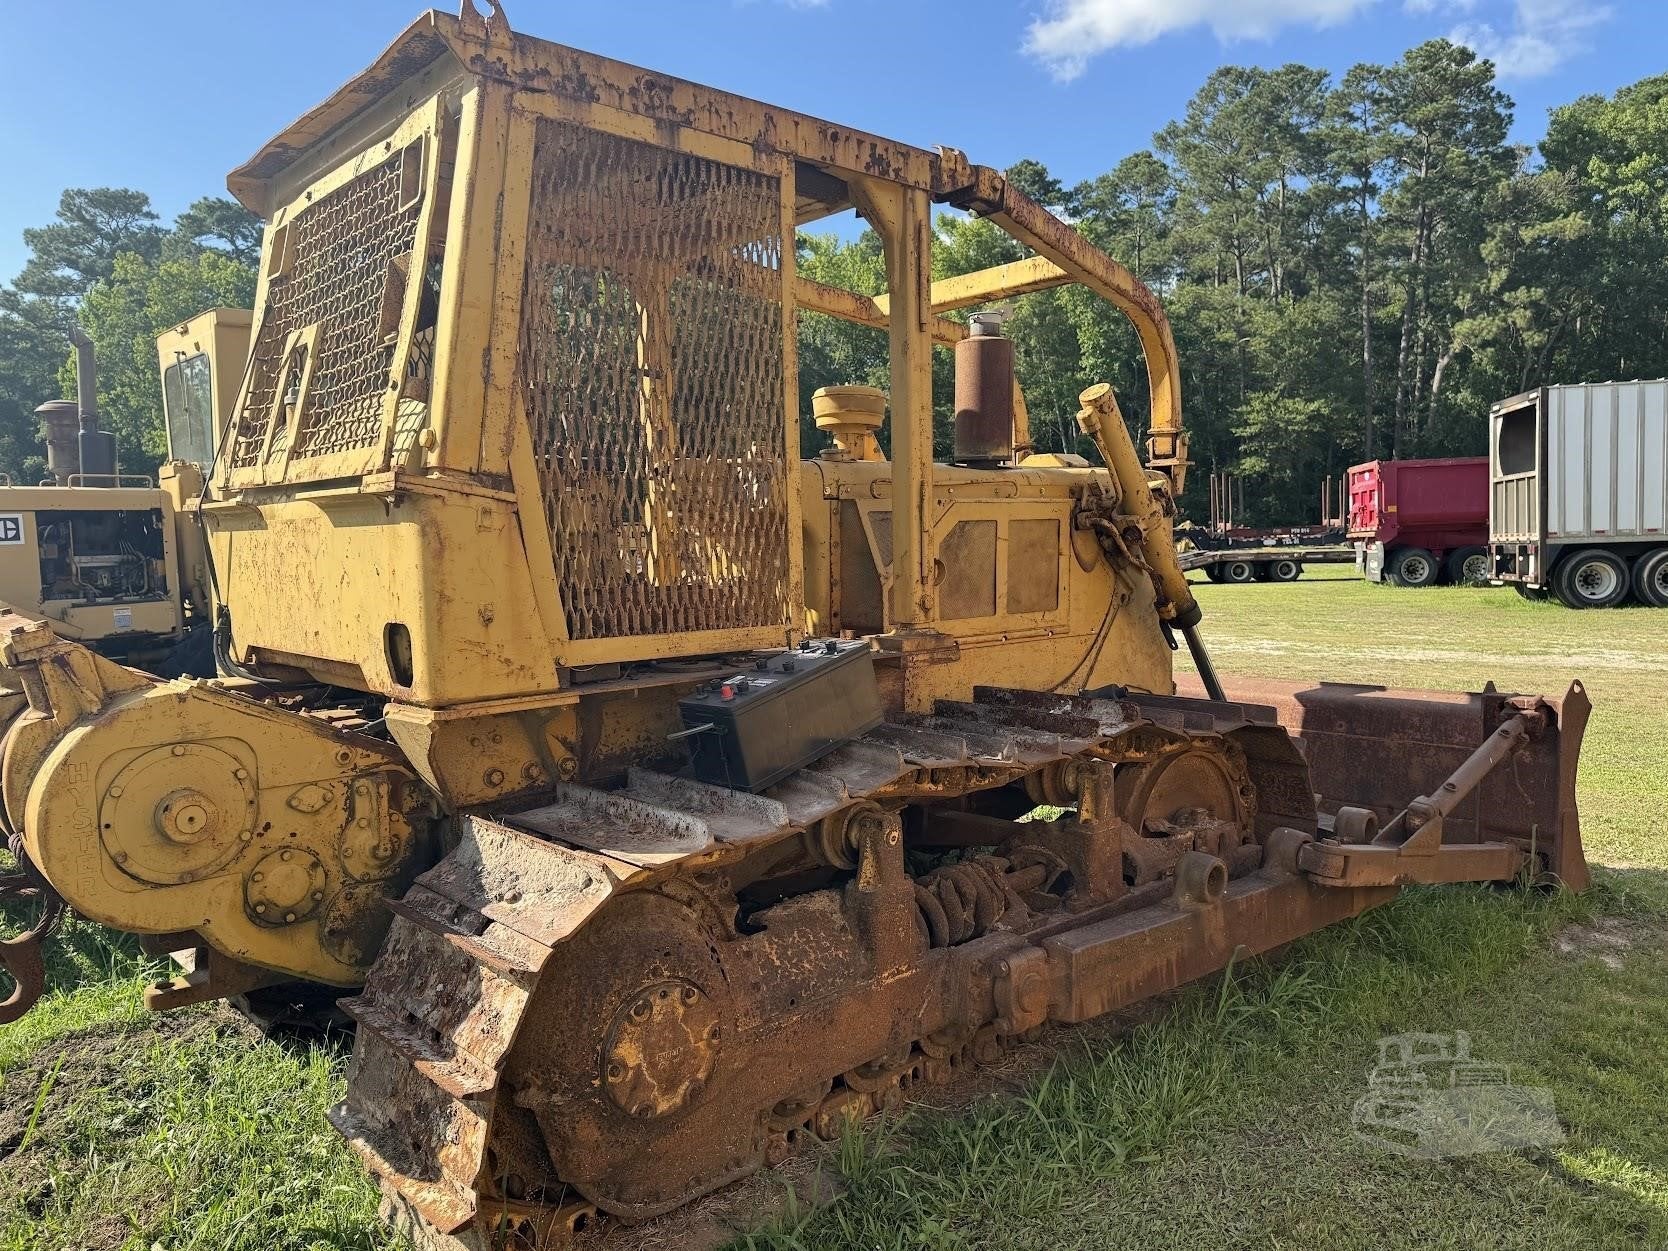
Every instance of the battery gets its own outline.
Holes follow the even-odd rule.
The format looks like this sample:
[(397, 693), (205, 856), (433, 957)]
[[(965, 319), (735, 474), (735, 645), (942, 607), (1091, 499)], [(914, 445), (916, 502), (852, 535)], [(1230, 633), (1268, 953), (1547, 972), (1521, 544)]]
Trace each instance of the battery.
[(796, 649), (759, 654), (732, 675), (706, 683), (678, 704), (697, 779), (733, 789), (758, 792), (883, 722), (883, 714), (870, 645), (862, 640), (817, 639), (802, 641)]

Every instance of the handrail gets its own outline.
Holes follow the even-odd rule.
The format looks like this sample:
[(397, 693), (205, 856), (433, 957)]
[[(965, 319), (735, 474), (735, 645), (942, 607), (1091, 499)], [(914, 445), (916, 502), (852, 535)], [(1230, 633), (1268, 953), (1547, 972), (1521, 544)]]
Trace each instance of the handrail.
[(66, 485), (70, 487), (119, 487), (128, 486), (146, 488), (155, 488), (154, 480), (147, 475), (101, 474), (84, 474), (78, 473), (67, 476)]
[[(1169, 320), (1158, 297), (1130, 271), (1089, 242), (1083, 235), (1016, 188), (997, 170), (968, 163), (964, 155), (953, 149), (941, 149), (938, 165), (942, 184), (935, 188), (935, 198), (991, 220), (1006, 233), (1118, 308), (1136, 329), (1141, 342), (1148, 375), (1151, 408), (1147, 467), (1165, 473), (1173, 496), (1179, 497), (1185, 485), (1188, 441), (1182, 420), (1179, 360)], [(1041, 280), (1045, 271), (1038, 270), (1033, 276)]]

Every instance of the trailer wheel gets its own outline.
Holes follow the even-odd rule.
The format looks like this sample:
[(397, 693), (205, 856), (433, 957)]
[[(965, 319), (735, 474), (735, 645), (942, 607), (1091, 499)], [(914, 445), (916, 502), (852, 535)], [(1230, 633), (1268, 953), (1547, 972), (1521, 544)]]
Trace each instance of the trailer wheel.
[(1445, 568), (1448, 580), (1455, 585), (1483, 585), (1490, 579), (1490, 562), (1487, 550), (1481, 547), (1473, 546), (1457, 549), (1447, 557)]
[(1421, 587), (1433, 585), (1437, 579), (1440, 567), (1435, 557), (1428, 550), (1412, 547), (1401, 549), (1392, 556), (1387, 570), (1389, 578), (1397, 585), (1407, 587)]
[(1205, 567), (1205, 571), (1208, 578), (1212, 583), (1222, 583), (1224, 580), (1221, 567), (1213, 564)]
[(1638, 558), (1634, 565), (1632, 579), (1634, 594), (1641, 603), (1649, 606), (1663, 608), (1668, 607), (1668, 548), (1659, 548)]
[(1525, 600), (1533, 602), (1543, 602), (1549, 598), (1549, 589), (1543, 586), (1534, 586), (1520, 582), (1515, 582), (1511, 584), (1518, 595)]
[(1297, 560), (1290, 558), (1281, 558), (1268, 562), (1265, 567), (1270, 580), (1276, 582), (1290, 582), (1295, 581), (1302, 575), (1303, 567)]
[(1243, 559), (1224, 563), (1218, 567), (1222, 570), (1222, 581), (1231, 584), (1240, 584), (1252, 582), (1256, 577), (1257, 572), (1254, 563)]
[(1553, 591), (1560, 603), (1571, 608), (1603, 608), (1616, 606), (1626, 599), (1629, 591), (1628, 570), (1623, 561), (1608, 551), (1597, 549), (1585, 549), (1566, 557), (1552, 574)]

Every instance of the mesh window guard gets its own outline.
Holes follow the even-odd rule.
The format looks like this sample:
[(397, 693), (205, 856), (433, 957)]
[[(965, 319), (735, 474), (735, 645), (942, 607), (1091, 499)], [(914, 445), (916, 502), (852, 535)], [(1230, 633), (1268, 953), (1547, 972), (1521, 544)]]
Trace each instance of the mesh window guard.
[(571, 638), (591, 639), (780, 625), (788, 616), (787, 454), (785, 425), (781, 187), (769, 175), (545, 119), (537, 131), (520, 346), (520, 375)]
[[(375, 447), (380, 439), (384, 396), (391, 356), (380, 332), (392, 267), (409, 258), (415, 242), (421, 196), (402, 206), (401, 158), (398, 154), (308, 206), (290, 222), (292, 257), (288, 271), (271, 282), (268, 307), (254, 343), (249, 388), (237, 421), (231, 455), (234, 470), (255, 466), (265, 443), (277, 387), (283, 384), (284, 348), (291, 331), (317, 324), (316, 353), (302, 425), (298, 428), (292, 460)], [(285, 445), (282, 430), (273, 439), (274, 454)]]

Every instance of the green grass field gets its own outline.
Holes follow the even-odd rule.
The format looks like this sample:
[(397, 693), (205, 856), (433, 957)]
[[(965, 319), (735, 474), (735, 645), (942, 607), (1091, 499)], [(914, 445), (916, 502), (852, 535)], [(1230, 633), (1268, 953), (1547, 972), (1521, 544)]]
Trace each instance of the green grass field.
[[(1242, 965), (1127, 1019), (1053, 1034), (1058, 1060), (1012, 1064), (983, 1082), (978, 1097), (947, 1108), (920, 1107), (850, 1134), (815, 1163), (841, 1196), (820, 1206), (795, 1201), (782, 1178), (753, 1185), (768, 1200), (738, 1231), (735, 1245), (764, 1248), (1005, 1248), (1668, 1247), (1668, 974), (1663, 963), (1668, 904), (1668, 615), (1641, 609), (1582, 615), (1496, 590), (1400, 591), (1314, 575), (1292, 585), (1200, 586), (1212, 649), (1223, 672), (1473, 689), (1490, 678), (1503, 688), (1555, 692), (1579, 676), (1596, 706), (1583, 761), (1581, 798), (1588, 855), (1600, 867), (1596, 890), (1581, 898), (1470, 888), (1412, 891), (1393, 905), (1295, 944), (1278, 962)], [(324, 1122), (323, 1110), (341, 1089), (342, 1051), (266, 1043), (223, 1008), (150, 1019), (138, 1007), (139, 988), (154, 971), (130, 947), (84, 926), (70, 931), (54, 962), (55, 993), (24, 1022), (0, 1030), (0, 1248), (364, 1248), (392, 1246), (376, 1225), (372, 1192)], [(1430, 1160), (1397, 1155), (1357, 1138), (1350, 1119), (1383, 1036), (1467, 1031), (1476, 1059), (1510, 1064), (1513, 1083), (1550, 1092), (1563, 1135), (1523, 1149)], [(652, 1245), (685, 1245), (663, 1220)]]

